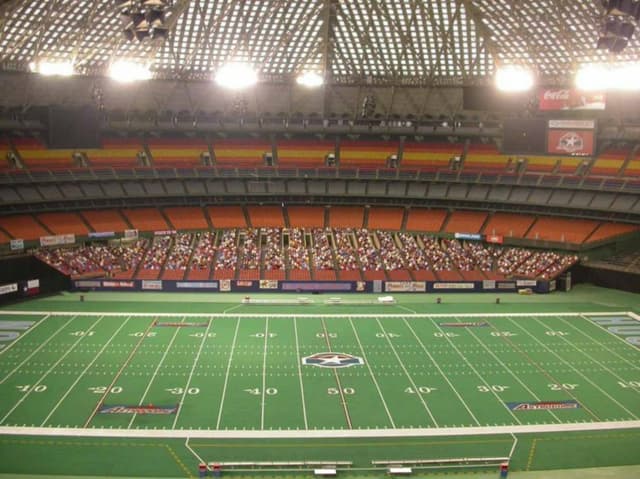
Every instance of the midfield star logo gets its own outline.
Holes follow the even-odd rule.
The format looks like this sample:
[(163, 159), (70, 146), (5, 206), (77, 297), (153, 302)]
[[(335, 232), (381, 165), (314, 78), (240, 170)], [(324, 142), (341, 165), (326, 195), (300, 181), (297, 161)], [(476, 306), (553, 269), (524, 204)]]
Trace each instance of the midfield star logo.
[(302, 358), (303, 365), (309, 365), (328, 368), (339, 368), (348, 367), (356, 365), (363, 365), (364, 363), (363, 359), (359, 357), (344, 353), (330, 352), (325, 352), (321, 353), (317, 353), (307, 357)]

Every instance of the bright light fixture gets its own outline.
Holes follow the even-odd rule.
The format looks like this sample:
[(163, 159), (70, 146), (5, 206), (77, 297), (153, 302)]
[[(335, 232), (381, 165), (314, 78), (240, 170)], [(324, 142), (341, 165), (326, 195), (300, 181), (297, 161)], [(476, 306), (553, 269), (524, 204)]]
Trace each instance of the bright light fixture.
[(299, 75), (296, 80), (298, 84), (309, 88), (313, 88), (321, 86), (324, 82), (323, 77), (319, 74), (310, 70)]
[(230, 63), (221, 67), (217, 72), (215, 76), (216, 83), (222, 87), (237, 90), (247, 88), (256, 84), (258, 80), (256, 72), (249, 65), (242, 63)]
[(496, 85), (499, 90), (507, 92), (521, 92), (529, 90), (533, 87), (534, 82), (534, 78), (533, 74), (530, 70), (519, 66), (512, 65), (498, 68), (496, 74)]
[(71, 76), (74, 72), (73, 63), (69, 61), (54, 61), (43, 60), (36, 62), (31, 62), (30, 67), (33, 71), (46, 76)]
[(142, 64), (126, 60), (117, 60), (109, 67), (109, 76), (114, 80), (123, 83), (127, 83), (151, 79), (152, 75), (148, 67)]
[(636, 90), (640, 90), (640, 82), (637, 81), (640, 76), (640, 63), (629, 63), (616, 66), (602, 64), (600, 65), (596, 64), (584, 65), (576, 72), (575, 85), (579, 90), (588, 91), (623, 90), (625, 91)]

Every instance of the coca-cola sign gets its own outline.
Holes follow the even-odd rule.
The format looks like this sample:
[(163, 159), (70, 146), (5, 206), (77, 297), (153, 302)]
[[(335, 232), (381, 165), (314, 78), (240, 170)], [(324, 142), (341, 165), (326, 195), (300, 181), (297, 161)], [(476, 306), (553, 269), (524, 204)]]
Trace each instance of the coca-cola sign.
[(601, 92), (586, 92), (573, 89), (541, 89), (539, 92), (539, 110), (544, 111), (571, 110), (605, 110), (605, 94)]

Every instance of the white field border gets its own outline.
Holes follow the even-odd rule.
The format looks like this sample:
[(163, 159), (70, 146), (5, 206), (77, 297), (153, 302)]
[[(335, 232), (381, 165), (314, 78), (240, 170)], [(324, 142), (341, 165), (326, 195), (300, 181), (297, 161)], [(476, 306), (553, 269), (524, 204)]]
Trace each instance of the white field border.
[[(287, 439), (397, 437), (430, 437), (514, 434), (640, 429), (640, 420), (633, 421), (576, 422), (572, 423), (552, 424), (435, 428), (363, 429), (266, 430), (155, 429), (151, 430), (139, 429), (96, 428), (0, 426), (0, 435), (124, 438), (171, 439)], [(640, 316), (632, 312), (624, 311), (614, 312), (564, 312), (542, 313), (496, 313), (482, 314), (474, 313), (456, 314), (452, 313), (442, 314), (419, 313), (415, 314), (293, 314), (268, 314), (269, 317), (343, 317), (348, 316), (352, 318), (407, 317), (442, 318), (512, 317), (568, 317), (625, 315), (640, 322)], [(128, 316), (151, 317), (176, 317), (175, 313), (63, 312), (23, 311), (0, 310), (0, 315), (25, 315), (44, 314), (66, 316), (72, 315), (124, 317)], [(189, 317), (230, 318), (234, 317), (251, 318), (265, 318), (267, 314), (239, 314), (219, 313), (205, 314), (188, 313), (180, 316)]]

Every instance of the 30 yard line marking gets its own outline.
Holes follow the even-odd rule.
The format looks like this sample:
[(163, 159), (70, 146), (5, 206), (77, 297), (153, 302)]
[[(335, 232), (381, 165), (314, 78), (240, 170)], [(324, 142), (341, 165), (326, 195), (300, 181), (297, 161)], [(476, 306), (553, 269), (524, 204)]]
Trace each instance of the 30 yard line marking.
[(447, 375), (446, 375), (430, 352), (428, 350), (422, 341), (408, 322), (406, 318), (403, 318), (403, 321), (411, 332), (425, 353), (429, 358), (440, 374), (447, 383), (452, 390), (456, 396), (473, 419), (478, 427), (480, 423), (471, 410), (466, 402), (454, 386)]
[(381, 400), (384, 408), (391, 424), (394, 429), (396, 426), (380, 388), (374, 373), (368, 360), (364, 349), (362, 345), (354, 324), (350, 316), (348, 320), (354, 333), (357, 342), (366, 365), (369, 371), (369, 373), (374, 383)]
[(204, 344), (207, 340), (209, 331), (213, 323), (213, 319), (209, 317), (209, 321), (206, 328), (200, 345), (193, 363), (185, 386), (181, 398), (178, 409), (175, 416), (172, 426), (173, 429), (175, 429), (178, 420), (184, 403), (185, 398), (190, 387), (193, 375), (201, 354)]
[[(47, 319), (50, 317), (50, 314), (47, 314), (42, 318), (36, 322), (35, 326), (31, 327), (25, 332), (22, 334), (10, 344), (6, 347), (0, 350), (0, 355), (4, 354), (5, 352), (9, 350), (17, 343), (18, 343), (32, 331), (34, 330)], [(0, 380), (0, 385), (2, 382)]]
[[(538, 340), (538, 338), (526, 329), (517, 324), (517, 322), (510, 320), (513, 324), (532, 338), (537, 343), (557, 358), (563, 363), (580, 376), (585, 379), (585, 380), (622, 409), (635, 418), (638, 419), (636, 416), (614, 398), (592, 381), (586, 376), (567, 361), (556, 353), (553, 349), (549, 348), (546, 344)], [(582, 407), (591, 413), (596, 419), (600, 421), (600, 418), (582, 403), (580, 403)], [(565, 389), (565, 392), (576, 401), (578, 399), (569, 390)]]
[(3, 378), (0, 382), (1, 385), (9, 378), (14, 374), (26, 363), (37, 353), (43, 348), (62, 330), (70, 323), (77, 318), (77, 315), (73, 315), (70, 319), (61, 326), (51, 335), (38, 347), (33, 351), (17, 366)]
[(293, 319), (295, 341), (296, 353), (296, 357), (298, 372), (300, 388), (302, 403), (302, 409), (305, 429), (308, 429), (308, 423), (306, 407), (305, 400), (305, 396), (303, 382), (302, 377), (301, 358), (299, 346), (299, 341), (297, 327), (297, 320), (295, 315)]
[[(35, 386), (39, 385), (62, 361), (69, 354), (70, 354), (78, 343), (87, 337), (87, 334), (79, 337), (55, 363), (34, 383), (32, 388), (28, 391), (22, 397), (0, 421), (0, 424), (4, 423), (5, 421), (30, 394), (35, 388)], [(101, 316), (95, 321), (87, 331), (88, 332), (92, 331), (94, 327), (98, 325), (102, 321), (103, 317)]]
[(226, 396), (229, 374), (232, 360), (234, 353), (237, 338), (240, 324), (242, 318), (238, 318), (236, 324), (234, 335), (232, 342), (230, 353), (226, 369), (225, 376), (218, 414), (216, 426), (216, 430), (220, 428), (220, 426), (223, 408)]
[(260, 429), (264, 429), (265, 404), (266, 384), (266, 377), (267, 373), (266, 368), (267, 361), (268, 343), (268, 332), (269, 318), (268, 315), (265, 319), (264, 346), (263, 351), (263, 357), (262, 380), (261, 409), (261, 416)]
[(115, 337), (122, 329), (126, 325), (130, 319), (130, 317), (124, 321), (112, 335), (81, 373), (56, 404), (47, 416), (42, 422), (40, 426), (43, 427), (50, 418), (62, 403), (68, 396), (86, 373), (92, 366), (98, 358), (99, 358)]
[(431, 420), (436, 427), (439, 427), (438, 423), (432, 413), (430, 409), (426, 403), (423, 397), (419, 392), (420, 390), (409, 373), (401, 359), (395, 347), (389, 337), (385, 329), (382, 325), (379, 318), (375, 318), (378, 326), (384, 335), (400, 366), (414, 389), (418, 398), (419, 399)]
[[(521, 424), (521, 422), (517, 416), (513, 412), (504, 402), (497, 393), (490, 385), (482, 375), (478, 371), (468, 359), (453, 342), (450, 337), (447, 336), (442, 329), (442, 328), (433, 318), (429, 318), (432, 324), (437, 328), (439, 332), (443, 334), (445, 338), (451, 346), (480, 380), (488, 389), (495, 397), (500, 405), (513, 417), (518, 424)], [(459, 319), (455, 315), (456, 321)]]
[[(138, 405), (142, 405), (156, 377), (159, 370), (163, 364), (166, 357), (173, 344), (178, 333), (182, 328), (178, 327), (175, 327), (175, 330), (168, 345), (163, 354), (155, 369), (139, 402)], [(134, 421), (137, 416), (137, 413), (134, 413), (128, 425), (129, 428), (131, 428)], [(181, 322), (184, 322), (185, 318), (186, 317), (182, 316)]]

